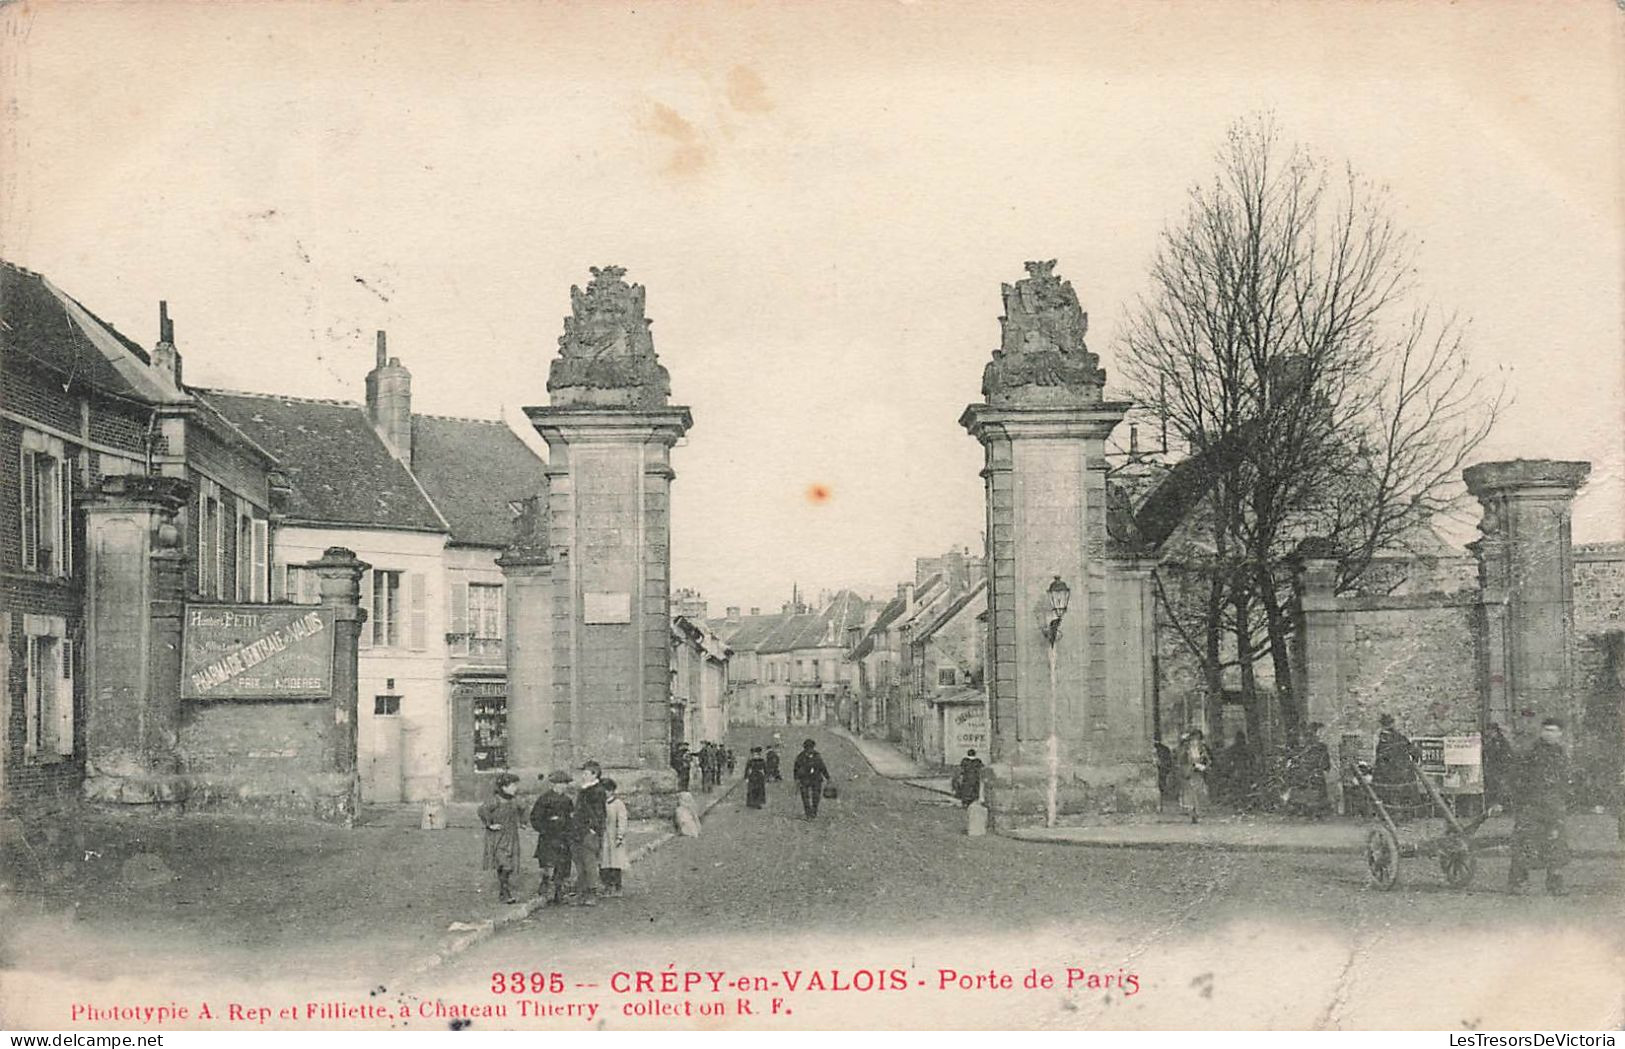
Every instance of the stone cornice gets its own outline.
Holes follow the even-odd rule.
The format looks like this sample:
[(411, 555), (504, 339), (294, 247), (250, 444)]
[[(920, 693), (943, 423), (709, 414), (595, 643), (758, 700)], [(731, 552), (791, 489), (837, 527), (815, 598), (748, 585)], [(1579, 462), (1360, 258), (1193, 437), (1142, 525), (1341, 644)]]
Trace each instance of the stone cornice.
[(998, 435), (1014, 439), (1070, 438), (1103, 439), (1120, 423), (1133, 404), (1125, 401), (1103, 402), (1084, 407), (997, 407), (986, 404), (974, 404), (967, 407), (958, 421), (971, 435), (984, 443)]
[(528, 406), (523, 410), (535, 429), (546, 438), (549, 433), (557, 435), (567, 443), (643, 441), (658, 437), (673, 442), (684, 435), (692, 425), (691, 411), (683, 405), (654, 409), (627, 409), (587, 407)]
[(1464, 470), (1463, 476), (1470, 493), (1479, 498), (1494, 495), (1546, 495), (1571, 494), (1584, 484), (1591, 470), (1591, 463), (1583, 461), (1520, 460), (1479, 463)]

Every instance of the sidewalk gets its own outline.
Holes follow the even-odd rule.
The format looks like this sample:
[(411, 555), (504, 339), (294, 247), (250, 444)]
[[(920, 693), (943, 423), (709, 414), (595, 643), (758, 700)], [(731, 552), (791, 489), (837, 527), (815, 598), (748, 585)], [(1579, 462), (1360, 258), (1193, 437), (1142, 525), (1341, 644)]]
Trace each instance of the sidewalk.
[[(1108, 848), (1173, 849), (1214, 849), (1230, 851), (1332, 853), (1363, 854), (1371, 821), (1357, 818), (1336, 818), (1318, 821), (1256, 815), (1218, 815), (1193, 825), (1186, 819), (1172, 814), (1073, 826), (1008, 828), (998, 832), (1020, 841)], [(1625, 857), (1613, 814), (1571, 814), (1566, 825), (1572, 854), (1578, 858)], [(1474, 841), (1489, 847), (1503, 845), (1512, 831), (1511, 817), (1493, 817), (1474, 833)], [(1443, 831), (1439, 820), (1425, 820), (1400, 825), (1402, 844), (1410, 845)]]
[(831, 726), (830, 731), (857, 749), (875, 772), (882, 777), (901, 781), (924, 790), (940, 793), (952, 797), (951, 776), (940, 773), (916, 761), (887, 742), (857, 736), (840, 726)]

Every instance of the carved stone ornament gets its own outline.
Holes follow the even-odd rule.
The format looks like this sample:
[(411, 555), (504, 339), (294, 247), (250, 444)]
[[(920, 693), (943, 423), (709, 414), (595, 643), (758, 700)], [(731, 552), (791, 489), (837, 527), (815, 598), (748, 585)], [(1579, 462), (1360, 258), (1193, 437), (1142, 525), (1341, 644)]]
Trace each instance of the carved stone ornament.
[(584, 292), (578, 285), (571, 288), (572, 315), (564, 319), (564, 333), (559, 340), (560, 355), (552, 362), (547, 387), (555, 407), (608, 407), (653, 408), (666, 406), (670, 395), (669, 372), (657, 362), (650, 331), (651, 321), (645, 317), (645, 288), (623, 281), (625, 270), (619, 266), (591, 267), (592, 278)]
[(1028, 278), (1002, 286), (1005, 315), (1001, 318), (1002, 342), (984, 371), (982, 393), (990, 406), (1067, 407), (1100, 403), (1105, 377), (1098, 356), (1086, 350), (1087, 315), (1082, 310), (1072, 285), (1054, 274), (1055, 260), (1025, 262)]

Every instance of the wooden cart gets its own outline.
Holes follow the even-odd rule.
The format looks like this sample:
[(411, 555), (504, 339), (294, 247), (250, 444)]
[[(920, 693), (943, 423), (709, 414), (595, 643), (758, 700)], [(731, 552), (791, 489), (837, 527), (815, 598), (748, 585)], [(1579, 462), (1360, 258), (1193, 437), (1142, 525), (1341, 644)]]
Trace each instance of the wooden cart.
[(1443, 820), (1442, 834), (1408, 842), (1401, 834), (1393, 812), (1373, 785), (1370, 770), (1361, 762), (1347, 772), (1346, 780), (1363, 791), (1374, 813), (1373, 823), (1366, 835), (1365, 858), (1371, 882), (1378, 889), (1389, 890), (1397, 884), (1401, 857), (1410, 856), (1436, 856), (1447, 884), (1454, 888), (1465, 888), (1472, 882), (1476, 869), (1475, 853), (1491, 847), (1508, 844), (1509, 838), (1474, 838), (1475, 833), (1487, 819), (1488, 811), (1464, 823), (1458, 817), (1435, 785), (1413, 762), (1414, 782), (1420, 785), (1427, 799), (1414, 814), (1425, 818), (1435, 814)]

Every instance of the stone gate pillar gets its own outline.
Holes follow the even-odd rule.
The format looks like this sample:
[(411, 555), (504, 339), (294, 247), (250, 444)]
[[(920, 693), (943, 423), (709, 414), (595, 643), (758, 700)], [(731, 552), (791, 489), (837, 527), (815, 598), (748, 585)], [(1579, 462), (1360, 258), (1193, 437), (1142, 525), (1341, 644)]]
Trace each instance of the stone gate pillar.
[(86, 501), (87, 605), (85, 646), (87, 767), (84, 792), (91, 799), (143, 803), (179, 800), (174, 775), (179, 768), (180, 671), (185, 559), (175, 518), (189, 491), (186, 481), (169, 477), (113, 476), (105, 479)]
[(504, 575), (506, 659), (508, 768), (529, 782), (549, 771), (555, 759), (553, 743), (555, 608), (553, 557), (547, 525), (548, 505), (545, 494), (526, 499), (514, 540), (496, 561)]
[(1469, 545), (1478, 560), (1481, 596), (1476, 625), (1483, 722), (1498, 722), (1516, 738), (1531, 739), (1543, 717), (1557, 716), (1573, 727), (1578, 711), (1573, 699), (1574, 628), (1571, 511), (1573, 498), (1590, 473), (1590, 463), (1575, 461), (1519, 460), (1477, 464), (1463, 471), (1467, 487), (1482, 505), (1481, 538)]
[[(1003, 289), (1002, 343), (983, 373), (984, 403), (969, 406), (959, 421), (985, 449), (991, 666), (987, 675), (994, 779), (988, 797), (993, 811), (1030, 816), (1049, 813), (1051, 789), (1051, 733), (1056, 737), (1055, 807), (1060, 812), (1155, 805), (1156, 786), (1150, 739), (1143, 732), (1146, 697), (1112, 695), (1108, 689), (1105, 441), (1130, 405), (1103, 400), (1104, 371), (1083, 341), (1088, 321), (1070, 284), (1053, 275), (1052, 262), (1027, 262), (1028, 277)], [(1057, 577), (1070, 589), (1070, 601), (1054, 645), (1053, 690), (1050, 659), (1048, 590)]]
[(333, 715), (329, 766), (334, 773), (351, 778), (348, 800), (341, 803), (344, 817), (353, 815), (359, 800), (358, 738), (359, 706), (358, 641), (368, 613), (359, 606), (361, 577), (371, 566), (357, 558), (353, 551), (342, 547), (328, 547), (320, 559), (307, 565), (318, 574), (321, 604), (332, 611), (334, 618), (332, 693)]
[[(551, 405), (524, 409), (549, 448), (548, 543), (552, 550), (551, 743), (553, 762), (573, 766), (596, 759), (619, 783), (635, 816), (669, 809), (676, 776), (670, 769), (669, 521), (670, 449), (693, 424), (688, 409), (669, 405), (670, 377), (655, 355), (642, 286), (625, 283), (621, 267), (594, 268), (587, 288), (571, 287), (571, 309), (547, 383)], [(526, 653), (510, 648), (510, 668)]]

